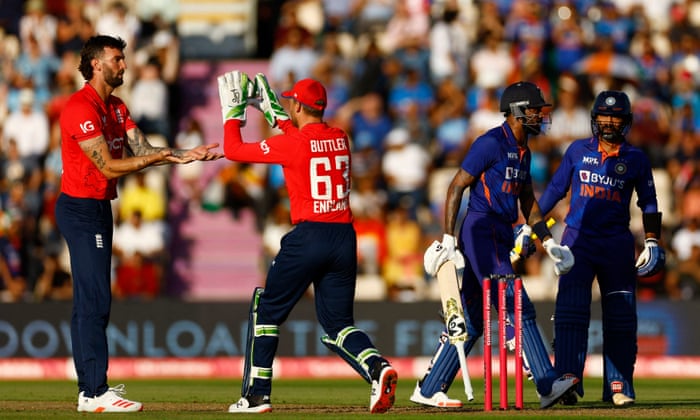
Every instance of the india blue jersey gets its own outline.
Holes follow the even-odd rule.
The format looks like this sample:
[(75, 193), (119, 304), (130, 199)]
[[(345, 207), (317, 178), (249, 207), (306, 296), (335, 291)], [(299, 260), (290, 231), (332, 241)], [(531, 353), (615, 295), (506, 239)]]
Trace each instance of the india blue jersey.
[(463, 170), (478, 179), (471, 187), (468, 206), (468, 212), (477, 212), (497, 215), (505, 222), (513, 224), (518, 218), (518, 198), (523, 185), (531, 183), (530, 169), (531, 153), (527, 147), (520, 148), (510, 128), (505, 122), (502, 126), (493, 128), (477, 138), (472, 145), (461, 166)]
[(544, 193), (538, 202), (543, 215), (549, 213), (557, 202), (566, 196), (567, 192), (571, 188), (571, 201), (565, 221), (568, 226), (590, 235), (607, 236), (616, 235), (629, 230), (630, 214), (630, 203), (634, 189), (638, 197), (637, 205), (644, 214), (658, 212), (656, 194), (649, 160), (642, 150), (625, 142), (620, 146), (619, 153), (606, 155), (600, 150), (598, 138), (588, 138), (574, 141), (566, 151), (561, 163)]

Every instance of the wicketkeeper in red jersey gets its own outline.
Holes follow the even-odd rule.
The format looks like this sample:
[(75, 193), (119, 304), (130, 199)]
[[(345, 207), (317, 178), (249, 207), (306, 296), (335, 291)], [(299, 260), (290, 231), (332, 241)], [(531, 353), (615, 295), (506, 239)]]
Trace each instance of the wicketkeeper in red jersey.
[[(321, 339), (324, 344), (344, 359), (371, 385), (370, 413), (384, 413), (394, 404), (397, 373), (375, 347), (366, 333), (354, 326), (353, 310), (357, 267), (357, 243), (349, 201), (351, 178), (351, 156), (348, 136), (342, 129), (328, 126), (322, 119), (327, 103), (326, 89), (318, 81), (310, 79), (299, 80), (291, 90), (282, 93), (282, 97), (290, 99), (289, 114), (281, 106), (263, 74), (257, 74), (254, 83), (244, 72), (232, 71), (217, 77), (224, 125), (224, 154), (226, 158), (240, 162), (282, 164), (290, 205), (291, 221), (294, 227), (281, 241), (281, 249), (270, 267), (264, 288), (256, 288), (251, 304), (241, 398), (228, 408), (231, 413), (260, 413), (272, 410), (270, 398), (273, 361), (278, 344), (279, 327), (308, 288), (313, 283), (317, 317), (326, 334)], [(249, 103), (262, 111), (269, 125), (280, 128), (283, 133), (255, 143), (243, 143), (240, 128), (246, 122), (246, 108)]]
[(111, 270), (113, 223), (111, 201), (117, 197), (117, 182), (119, 177), (155, 165), (219, 159), (223, 155), (212, 151), (218, 144), (204, 145), (188, 150), (152, 146), (131, 118), (128, 109), (121, 99), (111, 93), (122, 84), (126, 65), (124, 52), (126, 44), (122, 39), (101, 35), (90, 38), (82, 48), (79, 69), (87, 83), (71, 96), (60, 116), (63, 170), (60, 195), (56, 204), (55, 215), (58, 226), (68, 245), (73, 281), (73, 309), (71, 323), (71, 342), (79, 389), (77, 410), (83, 412), (133, 412), (142, 410), (142, 403), (123, 398), (124, 386), (109, 387), (107, 382), (108, 352), (106, 329), (109, 322), (111, 302)]

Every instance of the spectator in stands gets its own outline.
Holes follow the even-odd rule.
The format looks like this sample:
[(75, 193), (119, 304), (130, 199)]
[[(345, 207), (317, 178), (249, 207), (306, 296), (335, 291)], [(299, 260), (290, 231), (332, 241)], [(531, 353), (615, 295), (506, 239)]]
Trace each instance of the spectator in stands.
[(443, 10), (438, 20), (431, 26), (429, 34), (430, 72), (432, 82), (436, 85), (446, 79), (451, 80), (463, 90), (467, 88), (468, 72), (468, 58), (472, 48), (472, 42), (465, 26), (459, 19), (460, 7), (457, 0), (448, 0), (443, 3)]
[[(52, 88), (51, 84), (53, 76), (57, 72), (61, 65), (61, 60), (53, 54), (42, 53), (39, 44), (34, 36), (30, 36), (20, 54), (15, 61), (15, 77), (14, 86), (21, 88), (16, 89), (17, 93), (21, 93), (21, 89), (31, 89), (34, 93), (34, 97), (33, 106), (35, 110), (42, 110), (45, 104), (50, 98), (52, 94)], [(10, 100), (12, 100), (12, 91), (11, 96)]]
[(318, 58), (318, 54), (316, 50), (304, 42), (304, 30), (300, 27), (292, 27), (288, 29), (284, 44), (275, 49), (270, 57), (268, 74), (270, 79), (271, 86), (278, 89), (286, 88), (295, 80), (311, 77), (312, 73), (312, 69)]
[(383, 270), (383, 275), (387, 285), (390, 299), (403, 302), (414, 301), (421, 298), (425, 287), (424, 280), (423, 257), (423, 251), (421, 247), (423, 245), (422, 232), (414, 214), (414, 209), (407, 201), (395, 203), (394, 207), (390, 207), (386, 219), (386, 257)]
[(587, 107), (588, 99), (580, 88), (578, 80), (570, 74), (564, 74), (559, 77), (557, 85), (558, 85), (556, 106), (551, 114), (552, 122), (551, 128), (546, 134), (545, 140), (551, 149), (553, 158), (561, 157), (573, 140), (586, 137), (590, 135), (590, 123), (591, 119), (590, 114), (589, 107)]
[(84, 2), (81, 0), (67, 0), (65, 3), (65, 13), (57, 17), (56, 40), (55, 39), (56, 51), (56, 55), (60, 57), (67, 52), (78, 54), (85, 40), (94, 34), (94, 28), (93, 24), (86, 16), (84, 12)]
[(120, 194), (119, 205), (119, 211), (120, 221), (128, 221), (134, 213), (138, 211), (140, 217), (146, 222), (156, 222), (160, 224), (164, 223), (166, 212), (166, 198), (162, 192), (156, 189), (147, 182), (147, 172), (142, 170), (128, 176), (123, 189)]
[(495, 88), (499, 86), (507, 85), (510, 77), (515, 68), (515, 62), (513, 58), (510, 54), (499, 32), (492, 31), (484, 34), (483, 42), (476, 49), (470, 60), (470, 71), (472, 75), (470, 79), (474, 81), (474, 85), (471, 89), (484, 89)]
[(382, 151), (384, 138), (392, 130), (392, 121), (387, 111), (384, 100), (378, 93), (371, 92), (361, 97), (356, 98), (345, 104), (342, 114), (349, 115), (349, 125), (348, 130), (351, 135), (353, 151), (369, 148), (379, 153)]
[(0, 302), (18, 302), (24, 300), (25, 293), (27, 290), (27, 284), (24, 276), (20, 251), (14, 244), (12, 236), (17, 235), (11, 232), (16, 229), (17, 221), (12, 219), (12, 216), (7, 212), (0, 209)]
[[(174, 168), (174, 176), (182, 183), (173, 189), (172, 195), (199, 207), (201, 204), (201, 195), (205, 185), (205, 180), (202, 178), (204, 169), (203, 162), (196, 161), (186, 165), (179, 165)], [(189, 117), (185, 119), (183, 129), (176, 134), (175, 141), (175, 147), (185, 149), (194, 148), (205, 143), (200, 121), (194, 117)]]
[(430, 112), (430, 124), (434, 129), (434, 140), (431, 146), (431, 152), (435, 166), (450, 165), (461, 161), (468, 147), (469, 119), (465, 113), (466, 105), (466, 99), (463, 89), (451, 78), (445, 78), (439, 82), (436, 91), (435, 105)]
[(416, 7), (416, 1), (403, 1), (395, 2), (395, 11), (388, 21), (382, 35), (382, 41), (383, 49), (387, 54), (391, 54), (406, 46), (407, 42), (412, 43), (416, 40), (424, 41), (427, 40), (430, 28), (430, 19), (424, 7), (419, 1)]
[(676, 266), (669, 270), (667, 281), (667, 288), (670, 297), (674, 299), (682, 299), (686, 300), (698, 297), (700, 294), (700, 220), (696, 218), (692, 217), (685, 219), (683, 224), (673, 235), (671, 241), (671, 248), (675, 255), (676, 259)]
[(57, 18), (46, 11), (46, 5), (44, 0), (28, 0), (25, 4), (25, 15), (22, 16), (19, 22), (19, 33), (22, 50), (27, 50), (31, 38), (34, 38), (38, 44), (41, 55), (55, 55), (54, 45), (56, 38), (57, 22)]
[(560, 6), (552, 9), (552, 15), (551, 19), (554, 21), (551, 35), (553, 68), (556, 74), (569, 73), (573, 70), (573, 65), (584, 57), (586, 50), (586, 35), (580, 21), (580, 16), (576, 8), (569, 1), (561, 1)]
[(382, 162), (382, 172), (386, 185), (388, 197), (388, 206), (395, 209), (401, 207), (408, 211), (408, 215), (412, 220), (416, 219), (417, 208), (426, 204), (426, 188), (431, 161), (429, 153), (421, 146), (411, 139), (411, 134), (406, 128), (396, 127), (388, 134), (385, 140), (385, 150)]
[(14, 139), (17, 145), (18, 151), (23, 164), (26, 171), (30, 172), (40, 167), (40, 163), (43, 157), (47, 152), (49, 141), (49, 130), (48, 119), (44, 111), (34, 109), (34, 91), (28, 88), (24, 88), (19, 94), (20, 109), (10, 114), (5, 123), (3, 133), (3, 147), (7, 147), (8, 139)]
[(355, 61), (352, 70), (350, 98), (360, 97), (371, 93), (375, 93), (386, 99), (388, 92), (390, 82), (385, 71), (385, 65), (387, 58), (380, 49), (375, 38), (371, 37), (363, 51), (363, 54)]
[(172, 143), (170, 130), (169, 99), (169, 95), (168, 88), (161, 76), (160, 62), (154, 57), (148, 60), (144, 65), (137, 69), (137, 77), (133, 84), (131, 92), (131, 103), (130, 110), (132, 118), (147, 135), (152, 135), (156, 134), (163, 137), (168, 140), (168, 144)]
[(128, 218), (124, 219), (115, 229), (113, 243), (113, 253), (116, 259), (115, 264), (115, 277), (113, 291), (115, 297), (119, 299), (141, 299), (150, 300), (158, 296), (162, 287), (163, 266), (165, 255), (165, 235), (162, 224), (145, 221), (140, 210), (134, 209)]

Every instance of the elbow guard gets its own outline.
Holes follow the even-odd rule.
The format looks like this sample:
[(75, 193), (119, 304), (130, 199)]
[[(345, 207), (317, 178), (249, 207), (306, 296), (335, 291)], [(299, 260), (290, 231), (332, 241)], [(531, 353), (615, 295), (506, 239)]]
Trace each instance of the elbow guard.
[(657, 239), (661, 238), (660, 237), (661, 229), (662, 212), (656, 212), (654, 213), (643, 213), (643, 226), (645, 233), (649, 233), (654, 234)]

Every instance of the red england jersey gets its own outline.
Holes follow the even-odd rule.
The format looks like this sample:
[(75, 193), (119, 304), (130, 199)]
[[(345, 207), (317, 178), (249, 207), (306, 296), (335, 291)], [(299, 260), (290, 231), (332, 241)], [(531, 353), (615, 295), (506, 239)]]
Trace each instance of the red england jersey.
[(63, 110), (60, 117), (61, 141), (63, 168), (61, 191), (71, 197), (101, 199), (113, 199), (117, 197), (117, 179), (107, 179), (85, 154), (78, 144), (82, 141), (92, 139), (103, 135), (109, 147), (110, 153), (113, 158), (122, 158), (127, 139), (126, 131), (137, 126), (130, 117), (127, 107), (119, 97), (110, 95), (106, 102), (101, 99), (95, 89), (87, 82), (84, 87), (72, 95)]
[(282, 165), (290, 203), (291, 223), (296, 224), (303, 221), (333, 223), (352, 223), (352, 215), (349, 204), (351, 159), (348, 136), (343, 130), (329, 126), (323, 122), (307, 124), (301, 129), (296, 128), (289, 120), (279, 121), (279, 127), (284, 132), (257, 143), (244, 143), (241, 137), (239, 120), (229, 120), (224, 126), (224, 155), (230, 160), (253, 163), (274, 163)]

